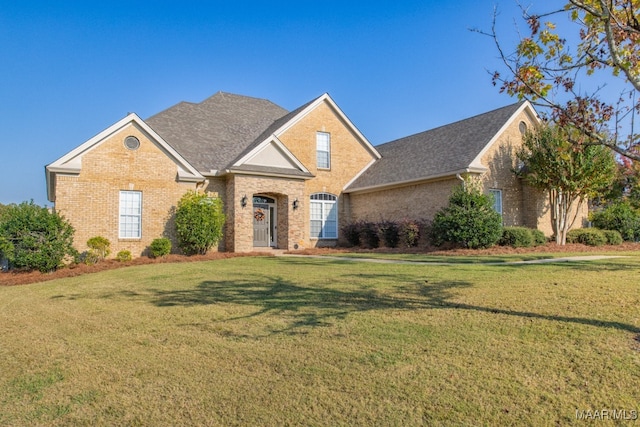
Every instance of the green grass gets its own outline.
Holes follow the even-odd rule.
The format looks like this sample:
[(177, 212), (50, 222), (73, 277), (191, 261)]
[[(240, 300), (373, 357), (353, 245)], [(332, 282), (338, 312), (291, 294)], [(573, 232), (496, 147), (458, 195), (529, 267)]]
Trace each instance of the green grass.
[(629, 258), (541, 265), (422, 265), (357, 263), (342, 260), (305, 258), (240, 258), (198, 263), (144, 265), (26, 286), (0, 287), (0, 425), (550, 425), (585, 424), (576, 419), (576, 410), (639, 410), (640, 397), (640, 257), (637, 253)]

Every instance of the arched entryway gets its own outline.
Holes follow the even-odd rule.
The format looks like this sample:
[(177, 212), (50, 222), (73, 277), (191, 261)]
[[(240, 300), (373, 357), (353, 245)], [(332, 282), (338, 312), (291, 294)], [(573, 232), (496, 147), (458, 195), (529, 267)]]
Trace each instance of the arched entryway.
[(276, 200), (270, 197), (259, 195), (253, 195), (253, 247), (277, 247), (277, 209)]

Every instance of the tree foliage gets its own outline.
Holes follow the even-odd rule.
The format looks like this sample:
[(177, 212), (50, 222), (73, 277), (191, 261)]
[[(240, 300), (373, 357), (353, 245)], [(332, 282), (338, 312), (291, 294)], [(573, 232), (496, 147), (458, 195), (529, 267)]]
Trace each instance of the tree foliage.
[[(493, 72), (493, 83), (509, 95), (528, 100), (548, 111), (548, 116), (556, 123), (564, 127), (572, 127), (579, 131), (571, 134), (571, 142), (575, 144), (597, 144), (604, 145), (631, 159), (640, 160), (640, 152), (635, 149), (640, 141), (633, 128), (633, 116), (640, 111), (640, 28), (640, 0), (571, 0), (563, 7), (534, 13), (522, 7), (523, 17), (529, 32), (518, 36), (520, 40), (512, 53), (507, 53), (506, 48), (500, 43), (496, 27), (498, 14), (494, 11), (494, 20), (491, 32), (481, 32), (492, 37), (507, 70)], [(563, 19), (569, 17), (568, 25), (557, 26)], [(619, 81), (620, 88), (616, 88), (614, 81)]]
[(448, 205), (435, 214), (431, 227), (431, 239), (435, 246), (440, 246), (445, 243), (450, 243), (473, 249), (490, 247), (496, 244), (502, 236), (502, 217), (493, 209), (493, 202), (490, 196), (481, 193), (479, 189), (467, 182), (465, 186), (460, 186), (455, 189), (450, 198)]
[(562, 245), (566, 244), (566, 233), (573, 225), (585, 201), (608, 188), (615, 176), (616, 166), (612, 153), (601, 145), (587, 145), (579, 147), (572, 146), (566, 132), (559, 127), (542, 124), (535, 129), (526, 133), (523, 138), (523, 144), (517, 155), (523, 166), (518, 173), (533, 187), (547, 192), (550, 204), (552, 228), (556, 238), (556, 243)]
[(190, 255), (195, 254), (204, 254), (215, 245), (222, 237), (225, 218), (221, 199), (210, 197), (205, 194), (193, 191), (189, 191), (180, 200), (177, 207), (175, 220), (179, 246), (183, 252)]
[(66, 220), (56, 213), (50, 211), (46, 208), (38, 206), (31, 201), (4, 207), (0, 216), (0, 236), (5, 242), (4, 246), (9, 248), (11, 252), (3, 254), (8, 258), (11, 267), (28, 270), (37, 270), (44, 272), (55, 270), (60, 266), (67, 255), (75, 257), (77, 253), (73, 247), (73, 239), (74, 229)]

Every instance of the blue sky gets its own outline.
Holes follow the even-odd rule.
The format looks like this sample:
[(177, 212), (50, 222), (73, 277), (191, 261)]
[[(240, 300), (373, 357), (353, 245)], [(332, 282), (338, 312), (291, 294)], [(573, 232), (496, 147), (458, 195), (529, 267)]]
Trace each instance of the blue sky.
[(499, 24), (506, 44), (514, 37), (513, 24), (519, 13), (514, 0), (406, 1), (393, 2), (333, 0), (296, 2), (222, 1), (111, 1), (107, 2), (4, 0), (0, 11), (0, 204), (31, 200), (47, 206), (44, 167), (131, 112), (146, 118), (181, 101), (199, 102), (218, 91), (265, 98), (291, 111), (327, 91), (359, 129), (375, 145), (516, 102), (493, 87), (488, 71), (501, 67), (491, 39), (468, 30), (472, 28), (490, 29), (494, 5), (500, 12)]

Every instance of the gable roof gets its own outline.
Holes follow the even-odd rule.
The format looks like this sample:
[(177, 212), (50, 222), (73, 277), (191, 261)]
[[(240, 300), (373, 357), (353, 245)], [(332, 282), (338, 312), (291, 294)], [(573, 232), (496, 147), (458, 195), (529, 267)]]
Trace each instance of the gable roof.
[(136, 126), (148, 135), (148, 136), (176, 165), (178, 179), (182, 181), (195, 182), (203, 181), (204, 177), (199, 173), (197, 169), (170, 145), (147, 124), (138, 116), (134, 113), (130, 113), (125, 117), (58, 159), (45, 167), (46, 182), (47, 188), (47, 196), (49, 201), (55, 201), (55, 175), (59, 173), (64, 174), (79, 174), (82, 166), (82, 156), (89, 151), (97, 147), (110, 136), (120, 131), (127, 126)]
[[(322, 103), (327, 103), (351, 131), (359, 138), (361, 142), (377, 159), (381, 156), (326, 93), (290, 112), (267, 100), (220, 92), (198, 104), (182, 102), (148, 119), (146, 121), (202, 173), (214, 175), (229, 172), (238, 172), (279, 176), (288, 176), (294, 178), (309, 178), (313, 176), (299, 160), (279, 141), (278, 137)], [(259, 153), (267, 151), (280, 155), (275, 165), (250, 163)]]
[(198, 104), (182, 102), (147, 119), (146, 122), (152, 127), (201, 172), (224, 169), (276, 120), (287, 114), (286, 110), (267, 100), (231, 94), (219, 92)]
[(517, 115), (527, 108), (535, 118), (536, 114), (529, 102), (523, 101), (453, 123), (386, 143), (376, 147), (383, 157), (351, 183), (345, 192), (363, 191), (406, 184), (456, 175), (460, 173), (471, 172), (483, 173), (488, 169), (480, 162), (481, 157)]

